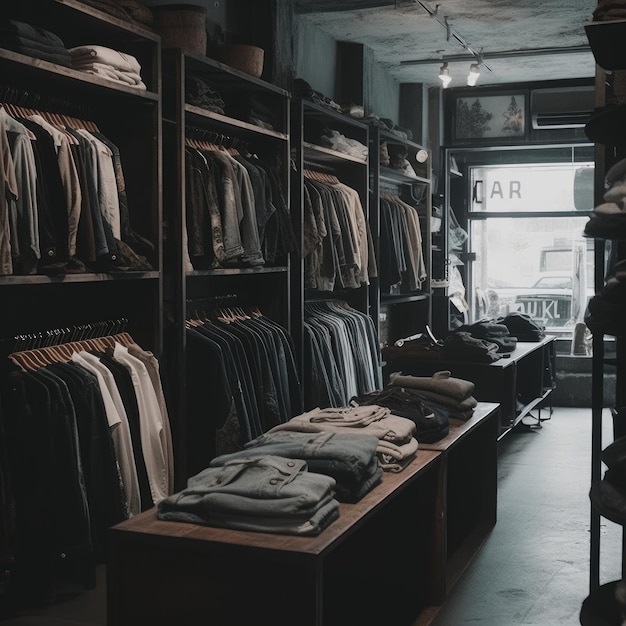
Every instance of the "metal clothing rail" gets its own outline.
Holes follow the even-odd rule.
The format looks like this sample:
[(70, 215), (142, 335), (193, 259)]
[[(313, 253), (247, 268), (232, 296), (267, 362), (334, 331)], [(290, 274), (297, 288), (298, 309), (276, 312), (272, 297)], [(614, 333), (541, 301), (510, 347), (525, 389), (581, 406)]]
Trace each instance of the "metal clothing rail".
[(81, 103), (61, 98), (55, 96), (45, 95), (29, 91), (12, 86), (0, 83), (0, 102), (8, 103), (23, 107), (38, 109), (44, 111), (62, 112), (69, 115), (81, 118), (86, 120), (94, 118), (94, 111), (90, 108)]
[(119, 318), (119, 319), (99, 321), (64, 327), (31, 332), (15, 335), (12, 339), (6, 340), (13, 343), (12, 352), (42, 348), (76, 341), (80, 341), (118, 334), (124, 332), (128, 323), (128, 318)]

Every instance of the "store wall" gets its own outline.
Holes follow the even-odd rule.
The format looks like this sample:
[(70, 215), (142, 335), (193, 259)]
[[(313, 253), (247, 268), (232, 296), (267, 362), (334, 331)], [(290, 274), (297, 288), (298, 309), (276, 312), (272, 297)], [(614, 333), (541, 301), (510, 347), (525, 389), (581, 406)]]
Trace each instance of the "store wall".
[(354, 104), (363, 106), (366, 115), (373, 114), (383, 118), (389, 118), (397, 124), (399, 120), (400, 85), (374, 58), (372, 50), (362, 44), (337, 41), (310, 23), (302, 16), (295, 16), (295, 76), (306, 80), (312, 88), (342, 105)]
[(364, 71), (364, 91), (366, 98), (365, 102), (369, 104), (367, 112), (385, 118), (392, 119), (397, 125), (399, 122), (400, 92), (400, 87), (397, 81), (389, 75), (385, 69), (374, 60), (373, 53), (369, 48), (366, 48)]
[(308, 82), (313, 89), (332, 99), (335, 99), (335, 91), (337, 56), (337, 42), (331, 37), (319, 29), (313, 26), (300, 16), (294, 16), (294, 78), (301, 78)]

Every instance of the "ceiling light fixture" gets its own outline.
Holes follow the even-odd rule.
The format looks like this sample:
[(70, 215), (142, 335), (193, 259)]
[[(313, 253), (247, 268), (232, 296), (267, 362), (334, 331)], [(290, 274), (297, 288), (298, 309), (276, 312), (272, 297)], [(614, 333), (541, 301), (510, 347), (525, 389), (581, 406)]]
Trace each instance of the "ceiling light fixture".
[(469, 73), (467, 79), (467, 85), (472, 87), (475, 86), (480, 75), (480, 65), (477, 63), (471, 63)]
[[(490, 67), (484, 63), (482, 56), (482, 48), (480, 52), (474, 49), (456, 30), (452, 28), (449, 22), (449, 16), (439, 14), (439, 3), (433, 9), (428, 3), (423, 0), (414, 0), (419, 6), (427, 12), (429, 16), (436, 20), (446, 31), (446, 41), (454, 40), (463, 47), (465, 51), (473, 57), (475, 61), (471, 68), (475, 68), (479, 71), (473, 77), (473, 69), (469, 70), (474, 82), (470, 83), (470, 79), (468, 76), (468, 85), (474, 86), (480, 72), (480, 66), (484, 67), (486, 70), (491, 71)], [(451, 80), (447, 66), (447, 62), (445, 62), (440, 71), (439, 77), (442, 81), (443, 87), (446, 88)], [(447, 76), (446, 80), (441, 76)]]
[(438, 78), (441, 80), (442, 86), (444, 89), (448, 87), (452, 79), (449, 72), (448, 63), (444, 62), (441, 66), (439, 72)]

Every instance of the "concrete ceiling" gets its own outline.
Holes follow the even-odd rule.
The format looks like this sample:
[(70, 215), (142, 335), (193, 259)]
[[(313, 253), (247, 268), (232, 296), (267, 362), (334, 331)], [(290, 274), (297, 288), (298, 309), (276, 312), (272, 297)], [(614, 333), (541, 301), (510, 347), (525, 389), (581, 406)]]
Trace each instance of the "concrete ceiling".
[(484, 64), (477, 86), (536, 81), (587, 78), (594, 77), (595, 61), (589, 47), (583, 24), (591, 20), (597, 0), (446, 0), (441, 0), (439, 4), (417, 0), (378, 1), (374, 0), (296, 0), (294, 5), (297, 14), (338, 41), (361, 43), (370, 48), (376, 61), (398, 82), (419, 82), (431, 86), (439, 85), (438, 71), (443, 61), (447, 61), (453, 79), (450, 87), (464, 86), (473, 57), (469, 49), (482, 56)]

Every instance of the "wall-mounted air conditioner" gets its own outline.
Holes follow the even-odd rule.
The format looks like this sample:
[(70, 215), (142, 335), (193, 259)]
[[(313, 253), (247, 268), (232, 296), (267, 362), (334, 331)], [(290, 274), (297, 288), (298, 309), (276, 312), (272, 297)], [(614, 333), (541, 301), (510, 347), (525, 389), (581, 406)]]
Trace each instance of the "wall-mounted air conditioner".
[(593, 86), (580, 86), (567, 88), (546, 88), (531, 90), (530, 99), (530, 110), (533, 129), (555, 129), (584, 127), (595, 106), (595, 95)]

